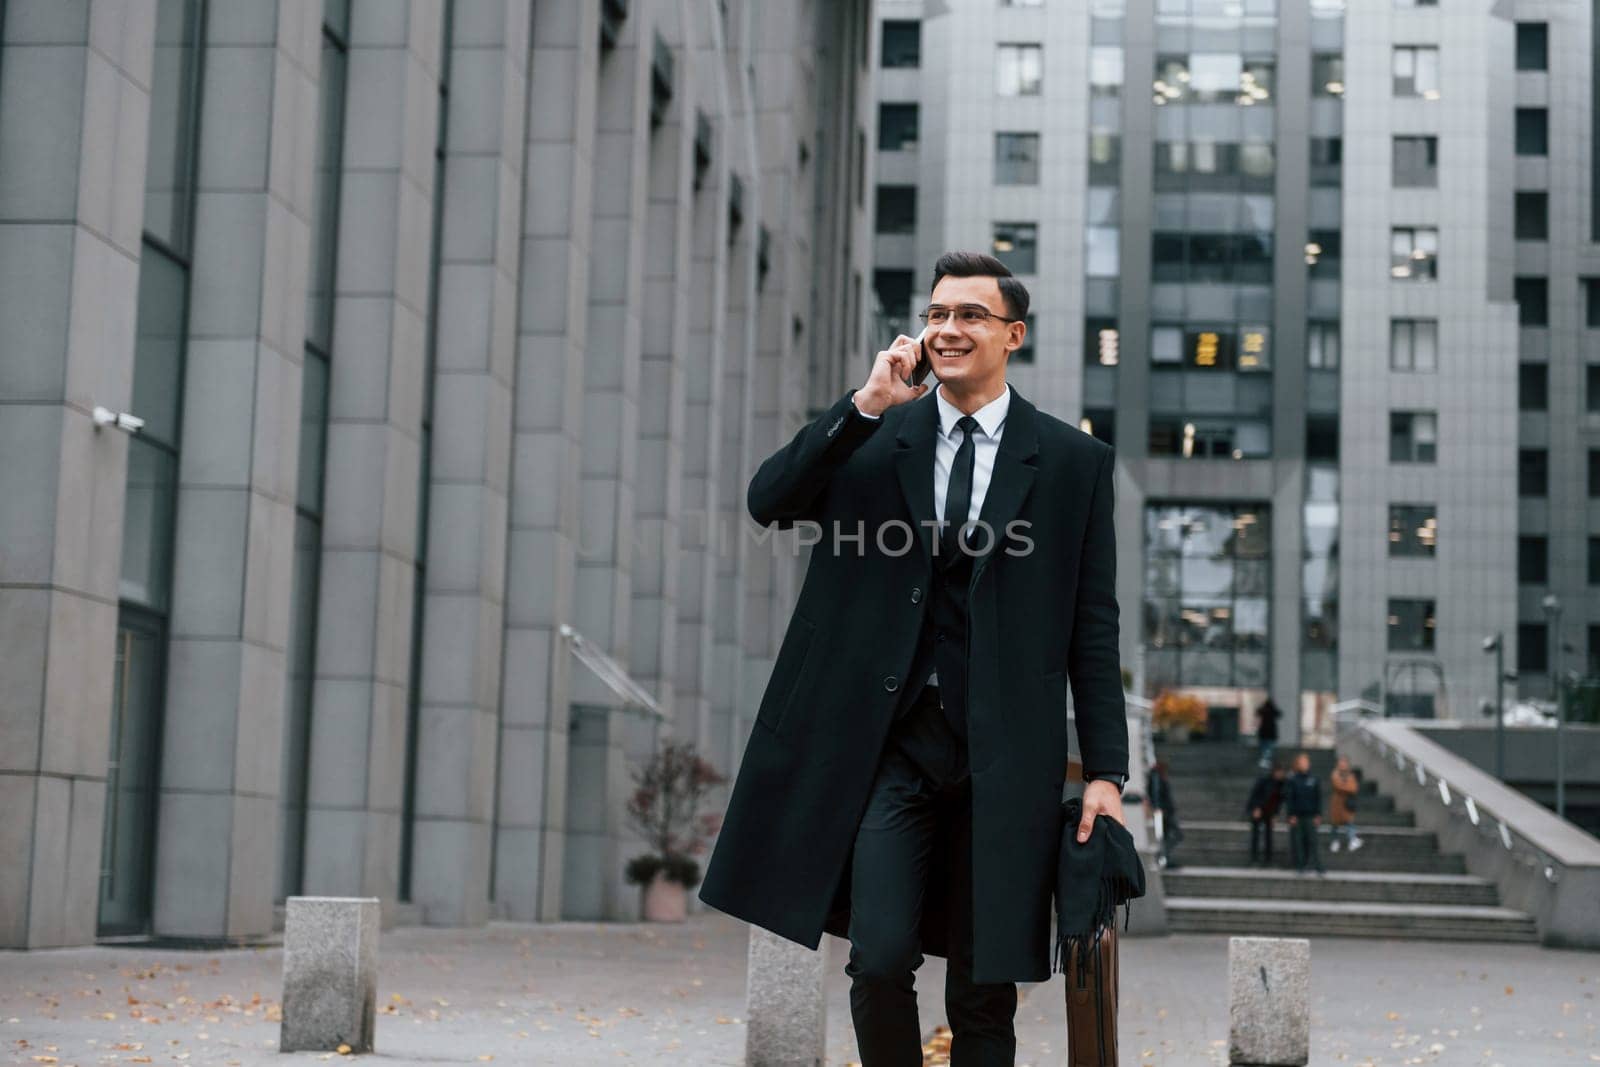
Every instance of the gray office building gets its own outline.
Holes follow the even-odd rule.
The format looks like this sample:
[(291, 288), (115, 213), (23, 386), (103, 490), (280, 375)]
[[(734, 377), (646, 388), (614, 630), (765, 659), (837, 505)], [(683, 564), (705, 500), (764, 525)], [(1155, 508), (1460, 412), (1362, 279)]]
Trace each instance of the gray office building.
[(1190, 692), (1210, 706), (1213, 735), (1254, 730), (1254, 710), (1269, 696), (1287, 712), (1288, 737), (1328, 742), (1337, 704), (1362, 697), (1394, 714), (1476, 719), (1495, 692), (1495, 658), (1482, 643), (1499, 632), (1523, 697), (1546, 696), (1553, 666), (1592, 673), (1600, 656), (1600, 523), (1600, 363), (1589, 363), (1600, 312), (1592, 6), (1534, 2), (1388, 0), (882, 0), (874, 284), (879, 334), (906, 329), (928, 290), (932, 260), (946, 247), (994, 250), (1034, 292), (1030, 339), (1008, 376), (1025, 395), (1116, 445), (1123, 659), (1141, 695)]
[(434, 923), (635, 917), (639, 893), (621, 878), (633, 844), (621, 823), (630, 770), (667, 736), (691, 740), (725, 773), (735, 766), (794, 591), (795, 566), (744, 536), (743, 489), (754, 466), (854, 372), (868, 321), (872, 3), (862, 0), (8, 0), (0, 4), (0, 898), (0, 948), (75, 945), (116, 936), (243, 942), (272, 932), (276, 904), (297, 893), (380, 897), (388, 920)]

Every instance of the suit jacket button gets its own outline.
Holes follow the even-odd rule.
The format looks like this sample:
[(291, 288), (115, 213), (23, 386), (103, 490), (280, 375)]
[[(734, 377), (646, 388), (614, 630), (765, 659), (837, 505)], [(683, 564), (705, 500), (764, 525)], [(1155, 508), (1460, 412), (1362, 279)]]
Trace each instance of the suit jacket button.
[(891, 675), (885, 678), (883, 683), (884, 689), (888, 692), (892, 693), (898, 690), (899, 686), (898, 680), (895, 676)]
[(922, 596), (922, 590), (919, 588), (913, 588), (910, 595), (910, 599), (911, 603), (916, 604), (920, 603)]

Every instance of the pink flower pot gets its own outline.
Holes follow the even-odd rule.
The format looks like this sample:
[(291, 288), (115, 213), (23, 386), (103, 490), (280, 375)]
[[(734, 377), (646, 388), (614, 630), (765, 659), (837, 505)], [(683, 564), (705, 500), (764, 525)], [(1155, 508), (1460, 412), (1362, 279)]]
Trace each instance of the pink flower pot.
[(648, 922), (682, 922), (686, 920), (687, 910), (688, 890), (682, 885), (667, 878), (664, 873), (658, 872), (650, 883), (643, 891), (643, 919)]

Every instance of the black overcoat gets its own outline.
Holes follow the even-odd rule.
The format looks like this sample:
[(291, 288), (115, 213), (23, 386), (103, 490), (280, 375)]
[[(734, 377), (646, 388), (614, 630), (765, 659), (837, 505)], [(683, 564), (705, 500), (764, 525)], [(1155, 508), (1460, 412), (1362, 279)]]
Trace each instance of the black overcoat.
[[(928, 605), (933, 562), (935, 398), (930, 394), (890, 409), (877, 422), (860, 415), (847, 394), (761, 465), (748, 488), (749, 512), (761, 527), (819, 523), (806, 577), (758, 711), (700, 894), (706, 904), (814, 949), (825, 930), (843, 937), (848, 929), (850, 852)], [(991, 547), (974, 561), (969, 589), (968, 747), (972, 773), (974, 981), (1039, 981), (1049, 977), (1049, 930), (1068, 756), (1066, 688), (1070, 682), (1085, 772), (1127, 774), (1128, 737), (1119, 664), (1111, 447), (1037, 409), (1013, 391), (980, 519), (995, 533)], [(942, 878), (937, 851), (922, 926), (923, 952), (945, 956)]]

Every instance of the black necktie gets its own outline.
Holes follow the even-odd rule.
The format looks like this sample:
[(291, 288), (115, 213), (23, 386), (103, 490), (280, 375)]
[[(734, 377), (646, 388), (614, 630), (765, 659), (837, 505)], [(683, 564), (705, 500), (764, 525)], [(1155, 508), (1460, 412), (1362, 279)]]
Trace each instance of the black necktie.
[(975, 460), (975, 446), (972, 433), (979, 428), (976, 420), (969, 416), (962, 416), (955, 425), (964, 435), (956, 453), (947, 484), (946, 503), (944, 514), (946, 524), (943, 530), (941, 550), (946, 556), (945, 565), (954, 564), (960, 551), (957, 541), (958, 532), (967, 521), (970, 508)]

